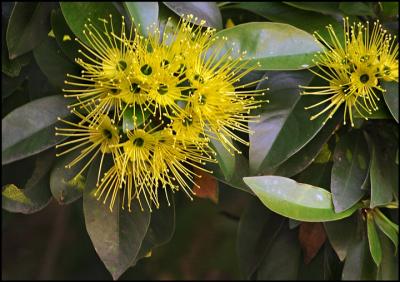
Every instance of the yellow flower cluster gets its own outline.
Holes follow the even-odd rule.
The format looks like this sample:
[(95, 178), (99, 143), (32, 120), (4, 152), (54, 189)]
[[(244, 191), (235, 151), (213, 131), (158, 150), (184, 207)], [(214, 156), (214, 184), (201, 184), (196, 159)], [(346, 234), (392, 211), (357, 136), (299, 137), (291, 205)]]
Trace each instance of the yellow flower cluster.
[(317, 33), (315, 34), (316, 39), (321, 41), (328, 47), (325, 51), (317, 54), (316, 63), (319, 71), (310, 70), (318, 76), (330, 84), (326, 86), (313, 86), (301, 87), (309, 91), (301, 93), (307, 95), (329, 95), (329, 97), (314, 105), (305, 108), (307, 109), (314, 108), (326, 103), (330, 103), (324, 109), (310, 119), (315, 119), (324, 113), (330, 111), (328, 117), (324, 120), (324, 124), (334, 114), (343, 103), (345, 104), (344, 117), (344, 124), (346, 124), (346, 115), (348, 115), (353, 127), (353, 110), (356, 110), (360, 115), (366, 119), (371, 112), (378, 110), (376, 101), (379, 101), (378, 93), (386, 91), (382, 86), (381, 81), (394, 81), (398, 82), (398, 45), (396, 40), (396, 36), (393, 37), (384, 30), (379, 21), (374, 22), (372, 29), (367, 21), (366, 25), (359, 23), (354, 23), (350, 26), (347, 17), (344, 21), (344, 34), (345, 38), (344, 43), (339, 39), (332, 26), (328, 26), (329, 38), (324, 38)]
[[(225, 51), (225, 44), (216, 44), (215, 29), (204, 27), (205, 21), (201, 21), (199, 25), (193, 25), (192, 21), (199, 22), (190, 14), (182, 19), (172, 33), (165, 29), (162, 33), (156, 24), (149, 27), (149, 37), (143, 37), (133, 25), (128, 31), (123, 18), (120, 32), (115, 31), (111, 15), (109, 20), (102, 19), (104, 30), (100, 30), (89, 21), (84, 30), (86, 44), (77, 38), (83, 49), (78, 51), (83, 57), (75, 60), (83, 69), (80, 76), (68, 75), (66, 97), (76, 99), (70, 106), (78, 121), (60, 120), (69, 126), (57, 129), (57, 134), (71, 138), (56, 147), (68, 147), (59, 156), (79, 149), (81, 153), (66, 167), (71, 167), (80, 162), (85, 163), (77, 176), (81, 175), (97, 156), (101, 154), (100, 166), (98, 171), (96, 195), (99, 199), (103, 197), (105, 203), (111, 196), (110, 207), (111, 211), (117, 196), (122, 195), (122, 209), (126, 204), (131, 211), (131, 201), (137, 199), (143, 211), (142, 201), (151, 209), (159, 207), (158, 192), (162, 188), (169, 204), (167, 189), (174, 191), (181, 189), (192, 199), (195, 173), (193, 167), (210, 172), (203, 167), (208, 162), (216, 162), (215, 153), (210, 144), (211, 139), (218, 141), (232, 154), (240, 151), (234, 146), (233, 141), (249, 144), (238, 136), (236, 132), (249, 133), (248, 122), (256, 121), (258, 116), (251, 116), (249, 111), (260, 106), (262, 100), (255, 97), (264, 95), (261, 90), (247, 90), (259, 81), (235, 86), (243, 77), (256, 68), (243, 59), (245, 53), (240, 53), (233, 58), (233, 48)], [(103, 160), (106, 155), (112, 156), (113, 166), (102, 175)]]

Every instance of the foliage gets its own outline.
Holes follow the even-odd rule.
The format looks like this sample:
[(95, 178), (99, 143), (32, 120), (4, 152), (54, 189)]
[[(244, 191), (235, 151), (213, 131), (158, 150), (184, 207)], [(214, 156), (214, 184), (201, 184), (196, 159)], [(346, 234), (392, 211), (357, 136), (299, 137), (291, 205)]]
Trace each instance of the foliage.
[[(157, 21), (163, 30), (173, 30), (183, 13), (207, 20), (205, 25), (216, 29), (218, 38), (227, 37), (219, 46), (228, 49), (232, 42), (238, 51), (248, 51), (243, 59), (257, 68), (246, 75), (240, 83), (251, 85), (251, 90), (266, 89), (267, 102), (257, 109), (260, 121), (249, 125), (253, 134), (237, 133), (250, 147), (234, 142), (243, 154), (231, 154), (218, 142), (211, 142), (219, 163), (206, 163), (212, 174), (196, 171), (204, 178), (195, 180), (201, 187), (197, 196), (208, 198), (221, 207), (236, 205), (232, 196), (223, 202), (218, 195), (237, 195), (246, 199), (239, 214), (236, 248), (242, 279), (351, 279), (398, 280), (398, 218), (393, 211), (398, 209), (398, 81), (384, 81), (380, 84), (386, 92), (376, 89), (379, 110), (374, 112), (365, 120), (362, 115), (354, 114), (354, 124), (343, 124), (344, 105), (324, 124), (321, 119), (309, 120), (320, 111), (305, 110), (305, 107), (321, 102), (325, 96), (301, 95), (299, 86), (311, 88), (326, 83), (318, 77), (319, 67), (315, 67), (315, 54), (326, 49), (329, 42), (317, 42), (311, 34), (316, 30), (323, 39), (330, 34), (324, 27), (330, 24), (340, 40), (344, 40), (342, 17), (349, 17), (349, 21), (372, 22), (378, 20), (392, 34), (398, 34), (398, 4), (393, 2), (166, 2), (79, 2), (45, 3), (3, 2), (2, 8), (2, 206), (7, 212), (30, 214), (43, 209), (54, 199), (63, 206), (81, 200), (87, 231), (97, 253), (114, 280), (170, 241), (174, 233), (179, 212), (186, 214), (171, 193), (171, 208), (164, 201), (158, 210), (142, 212), (135, 204), (131, 213), (119, 207), (111, 213), (106, 205), (96, 199), (90, 189), (95, 187), (99, 160), (95, 160), (86, 173), (74, 177), (81, 167), (65, 168), (77, 155), (67, 155), (57, 158), (55, 146), (68, 139), (55, 135), (55, 129), (59, 124), (58, 118), (73, 120), (62, 92), (67, 74), (80, 74), (81, 66), (75, 63), (80, 46), (73, 38), (88, 41), (82, 32), (87, 18), (108, 18), (110, 13), (117, 22), (123, 16), (146, 36), (150, 31), (145, 27)], [(124, 114), (124, 128), (133, 129), (132, 110)], [(195, 214), (203, 219), (207, 215)]]

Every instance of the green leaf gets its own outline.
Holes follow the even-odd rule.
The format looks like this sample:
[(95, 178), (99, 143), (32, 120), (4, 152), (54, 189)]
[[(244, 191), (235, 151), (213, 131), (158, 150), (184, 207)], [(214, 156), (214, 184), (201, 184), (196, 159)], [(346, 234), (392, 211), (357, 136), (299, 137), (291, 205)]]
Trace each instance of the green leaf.
[(205, 26), (213, 27), (217, 29), (217, 30), (222, 29), (222, 19), (221, 14), (218, 7), (215, 2), (162, 2), (179, 16), (192, 14), (199, 19), (193, 22), (197, 24), (202, 20), (206, 20)]
[[(337, 21), (334, 17), (326, 15), (322, 15), (318, 13), (311, 11), (300, 10), (285, 4), (278, 2), (242, 2), (225, 7), (230, 8), (242, 9), (250, 11), (271, 21), (288, 24), (310, 33), (318, 32), (322, 36), (328, 40), (330, 39), (329, 33), (326, 28), (327, 25), (331, 25), (337, 34), (338, 38), (342, 41), (344, 40), (343, 25), (342, 23)], [(322, 7), (329, 7), (328, 3), (324, 2)], [(296, 2), (297, 5), (301, 5), (308, 2)]]
[(256, 176), (254, 177), (244, 177), (243, 180), (253, 191), (260, 200), (270, 209), (275, 212), (284, 216), (298, 220), (310, 222), (319, 222), (336, 220), (350, 216), (360, 205), (355, 205), (346, 211), (339, 213), (335, 213), (332, 202), (332, 194), (324, 189), (306, 184), (300, 183), (288, 178), (277, 176)]
[(380, 264), (382, 259), (382, 251), (379, 237), (376, 228), (373, 215), (372, 213), (367, 213), (367, 230), (369, 246), (370, 251), (373, 259), (378, 268)]
[(96, 188), (96, 184), (99, 165), (99, 158), (91, 164), (86, 181), (86, 187), (83, 196), (83, 205), (86, 227), (88, 233), (98, 255), (112, 276), (115, 281), (128, 269), (138, 253), (150, 223), (150, 213), (148, 210), (142, 211), (136, 201), (131, 212), (121, 209), (120, 193), (117, 195), (113, 211), (111, 211), (107, 205), (97, 199), (94, 195)]
[(274, 173), (274, 175), (278, 175), (288, 177), (290, 177), (297, 174), (303, 170), (313, 162), (319, 163), (323, 163), (328, 162), (331, 157), (332, 153), (328, 147), (327, 143), (343, 117), (342, 115), (336, 115), (331, 119), (329, 119), (325, 125), (310, 142), (307, 143), (301, 150), (290, 157), (286, 160), (280, 165), (278, 167)]
[(60, 6), (65, 19), (68, 25), (72, 31), (83, 43), (88, 44), (88, 46), (92, 46), (88, 41), (83, 33), (84, 28), (84, 24), (86, 24), (89, 17), (91, 19), (91, 23), (98, 29), (100, 33), (104, 30), (104, 22), (98, 19), (104, 19), (109, 22), (110, 20), (110, 15), (112, 15), (113, 27), (116, 35), (120, 35), (121, 25), (121, 16), (114, 5), (110, 2), (60, 2)]
[(396, 2), (380, 2), (382, 9), (382, 11), (381, 12), (384, 17), (394, 17), (397, 15), (398, 15), (399, 8), (399, 4)]
[(339, 5), (340, 10), (341, 10), (348, 15), (369, 16), (375, 16), (372, 5), (373, 2), (341, 2)]
[(365, 192), (361, 187), (367, 175), (368, 171), (369, 157), (368, 146), (361, 130), (354, 130), (342, 136), (335, 148), (333, 159), (333, 164), (331, 178), (331, 189), (335, 211), (340, 212), (346, 210), (355, 204), (364, 196)]
[(75, 58), (77, 58), (79, 54), (78, 51), (80, 46), (74, 39), (74, 35), (73, 33), (67, 24), (62, 13), (60, 9), (52, 10), (51, 17), (51, 26), (56, 39), (57, 43), (65, 55), (73, 62), (75, 62)]
[(394, 147), (384, 140), (383, 141), (381, 136), (375, 136), (372, 140), (371, 165), (370, 169), (371, 189), (371, 199), (370, 204), (371, 208), (384, 205), (392, 201), (394, 188), (398, 186), (398, 170), (395, 164), (394, 159)]
[(72, 152), (58, 158), (53, 167), (50, 176), (50, 187), (53, 197), (57, 200), (59, 204), (69, 204), (73, 202), (81, 197), (85, 188), (86, 174), (85, 172), (77, 177), (75, 177), (77, 174), (83, 167), (86, 163), (85, 161), (81, 161), (76, 165), (70, 168), (64, 167), (77, 157), (80, 153), (80, 151), (76, 152)]
[(313, 104), (322, 98), (312, 95), (304, 96), (300, 96), (298, 85), (307, 85), (312, 76), (309, 72), (305, 72), (284, 73), (280, 73), (276, 75), (271, 75), (268, 81), (261, 82), (258, 88), (262, 89), (268, 86), (271, 90), (267, 92), (270, 102), (262, 110), (260, 122), (250, 124), (250, 129), (256, 133), (250, 135), (249, 161), (252, 174), (272, 174), (278, 166), (302, 149), (306, 144), (312, 140), (323, 127), (322, 121), (318, 120), (310, 121), (310, 118), (316, 111), (305, 110), (304, 107)]
[(40, 69), (46, 76), (50, 82), (55, 87), (60, 90), (64, 87), (64, 82), (66, 78), (67, 73), (76, 75), (79, 74), (79, 69), (78, 65), (74, 64), (68, 60), (68, 58), (63, 55), (55, 39), (50, 37), (48, 37), (38, 46), (33, 50), (34, 57)]
[(34, 157), (34, 167), (31, 175), (24, 185), (23, 189), (18, 188), (15, 184), (6, 184), (2, 190), (2, 208), (10, 212), (28, 214), (34, 213), (42, 209), (48, 205), (51, 200), (51, 195), (48, 182), (49, 171), (53, 163), (54, 157), (55, 157), (54, 150), (49, 150)]
[(324, 222), (324, 225), (329, 241), (340, 260), (343, 261), (346, 257), (348, 253), (349, 246), (351, 245), (353, 239), (357, 233), (357, 220), (359, 214), (355, 213), (349, 217), (340, 220), (328, 222)]
[(390, 221), (379, 209), (375, 209), (373, 215), (374, 213), (374, 218), (375, 222), (379, 228), (393, 243), (395, 247), (394, 255), (395, 254), (396, 255), (398, 247), (398, 231), (399, 233), (398, 225)]
[(298, 239), (297, 230), (289, 230), (288, 226), (284, 226), (279, 232), (279, 233), (266, 253), (257, 272), (257, 280), (293, 280), (297, 279), (298, 272), (301, 258), (301, 251)]
[(170, 241), (173, 236), (175, 229), (175, 209), (174, 198), (172, 197), (170, 198), (171, 206), (168, 206), (166, 202), (162, 203), (160, 208), (152, 211), (151, 215), (150, 224), (138, 254), (131, 266), (136, 265), (137, 261), (145, 256), (154, 249)]
[(35, 3), (33, 2), (25, 3), (17, 2), (14, 7), (11, 15), (7, 29), (6, 37), (10, 60), (13, 59), (23, 54), (28, 52), (34, 48), (44, 39), (49, 31), (48, 29), (49, 25), (49, 15), (51, 10), (55, 4), (44, 3), (40, 2)]
[(370, 255), (367, 236), (365, 234), (362, 238), (354, 237), (348, 251), (347, 255), (343, 269), (342, 276), (342, 280), (374, 280), (377, 272), (377, 268), (371, 256)]
[(136, 107), (135, 110), (136, 119), (134, 119), (134, 111), (133, 107), (128, 107), (123, 113), (123, 124), (122, 122), (123, 130), (124, 132), (128, 130), (132, 130), (138, 126), (140, 126), (147, 118), (150, 114), (150, 112), (145, 110), (144, 115), (144, 119), (142, 113), (142, 112), (139, 107)]
[(28, 103), (14, 110), (2, 119), (2, 163), (3, 165), (41, 152), (55, 145), (64, 139), (55, 135), (54, 127), (57, 122), (57, 117), (66, 117), (69, 113), (66, 99), (59, 95), (55, 95), (35, 100)]
[(249, 202), (247, 207), (242, 215), (238, 226), (237, 243), (237, 250), (241, 271), (245, 279), (251, 279), (251, 278), (257, 270), (263, 259), (265, 253), (274, 243), (278, 236), (279, 232), (283, 227), (285, 223), (284, 218), (273, 213), (264, 207), (257, 198), (252, 198)]
[(282, 2), (284, 3), (297, 8), (304, 10), (317, 12), (325, 14), (337, 15), (341, 13), (339, 9), (339, 3), (341, 2)]
[(383, 253), (382, 259), (376, 278), (378, 280), (388, 280), (397, 281), (399, 276), (398, 257), (397, 255), (393, 255), (389, 240), (381, 233), (379, 233), (379, 235), (382, 247), (382, 255)]
[[(392, 119), (392, 115), (385, 103), (383, 98), (382, 95), (379, 94), (380, 101), (379, 99), (376, 103), (378, 109), (370, 114), (366, 114), (365, 116), (369, 119)], [(365, 119), (359, 112), (355, 111), (354, 110), (353, 117), (355, 119)]]
[(139, 30), (142, 35), (148, 36), (148, 27), (152, 24), (158, 22), (158, 13), (159, 9), (158, 2), (124, 2), (125, 9), (126, 9), (131, 17), (133, 17), (135, 25)]
[[(231, 28), (220, 31), (215, 34), (215, 38), (219, 38), (210, 48), (222, 48), (221, 54), (229, 52), (233, 47), (232, 58), (245, 51), (247, 52), (243, 60), (249, 62), (246, 67), (255, 66), (259, 61), (260, 65), (256, 68), (267, 70), (294, 70), (305, 69), (315, 64), (311, 61), (317, 52), (322, 51), (322, 45), (317, 42), (311, 35), (297, 28), (287, 24), (267, 22), (252, 22), (235, 26)], [(225, 36), (229, 40), (222, 40)]]
[(390, 112), (396, 121), (399, 122), (399, 89), (398, 91), (399, 84), (396, 82), (387, 82), (383, 81), (383, 87), (386, 91), (383, 96), (387, 106), (389, 108)]
[[(215, 151), (217, 153), (216, 158), (224, 176), (224, 179), (229, 182), (232, 178), (234, 173), (235, 173), (236, 161), (236, 154), (233, 154), (227, 151), (225, 147), (218, 140), (212, 139), (211, 140), (210, 145)], [(229, 136), (228, 139), (230, 140)]]

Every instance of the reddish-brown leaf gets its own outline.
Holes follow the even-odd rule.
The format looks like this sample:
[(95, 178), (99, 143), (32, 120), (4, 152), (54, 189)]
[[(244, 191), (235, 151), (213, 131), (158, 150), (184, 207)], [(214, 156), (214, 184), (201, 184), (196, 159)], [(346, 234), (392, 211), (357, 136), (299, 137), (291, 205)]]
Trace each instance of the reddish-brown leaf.
[(195, 186), (193, 187), (193, 191), (195, 192), (197, 197), (202, 198), (207, 198), (214, 202), (214, 203), (218, 203), (218, 184), (216, 179), (211, 176), (207, 173), (201, 170), (195, 168), (194, 171), (196, 174), (200, 176), (201, 177), (195, 177), (194, 180), (196, 184), (200, 186), (200, 188), (199, 188)]
[(305, 264), (308, 264), (318, 252), (321, 247), (324, 243), (326, 239), (326, 234), (322, 223), (302, 222), (299, 228), (299, 241), (304, 254), (304, 260)]

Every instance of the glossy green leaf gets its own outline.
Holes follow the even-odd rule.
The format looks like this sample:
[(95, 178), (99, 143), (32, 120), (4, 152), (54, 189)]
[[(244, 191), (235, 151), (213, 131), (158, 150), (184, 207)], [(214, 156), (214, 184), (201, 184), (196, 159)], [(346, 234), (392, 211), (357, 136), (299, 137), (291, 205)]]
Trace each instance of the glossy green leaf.
[(348, 15), (369, 16), (375, 16), (372, 5), (373, 5), (373, 2), (341, 2), (339, 5), (340, 10), (341, 10)]
[(55, 3), (33, 2), (17, 2), (14, 7), (8, 24), (6, 36), (10, 60), (13, 59), (23, 54), (28, 52), (37, 46), (41, 41), (45, 39), (49, 29), (50, 12), (52, 8), (54, 8)]
[(382, 255), (383, 253), (382, 259), (376, 278), (378, 280), (383, 280), (390, 281), (388, 280), (397, 281), (399, 278), (399, 272), (398, 255), (394, 255), (392, 251), (392, 247), (387, 237), (381, 233), (379, 233), (382, 249)]
[(343, 269), (342, 276), (342, 280), (374, 280), (377, 272), (377, 268), (370, 254), (367, 237), (366, 234), (361, 237), (363, 238), (354, 237), (348, 251), (347, 255)]
[(328, 222), (324, 222), (324, 225), (329, 241), (337, 255), (342, 262), (347, 256), (349, 247), (352, 243), (352, 239), (356, 236), (357, 228), (357, 220), (359, 214), (355, 213), (349, 217), (340, 220)]
[(48, 205), (51, 200), (51, 195), (48, 182), (49, 172), (55, 157), (54, 150), (49, 150), (34, 157), (34, 166), (30, 176), (27, 180), (22, 189), (11, 183), (4, 186), (2, 190), (2, 208), (10, 212), (29, 214), (39, 211)]
[(334, 151), (332, 172), (331, 179), (331, 189), (335, 211), (340, 212), (345, 210), (352, 206), (356, 203), (364, 196), (365, 192), (361, 187), (367, 175), (368, 171), (369, 157), (368, 146), (362, 132), (358, 130), (354, 130), (347, 133), (341, 137)]
[(373, 215), (374, 213), (374, 218), (375, 222), (378, 227), (393, 243), (395, 247), (394, 250), (394, 254), (396, 255), (398, 247), (398, 234), (399, 230), (398, 225), (390, 221), (380, 210), (376, 209), (375, 209)]
[(399, 89), (399, 84), (396, 82), (383, 82), (383, 87), (386, 91), (383, 96), (387, 106), (389, 109), (392, 115), (397, 122), (399, 122), (399, 92), (398, 87)]
[(329, 14), (334, 15), (340, 14), (339, 5), (340, 2), (282, 2), (284, 3), (291, 6), (304, 10), (317, 12), (325, 14)]
[(166, 6), (176, 13), (178, 16), (187, 15), (191, 14), (198, 18), (194, 23), (199, 23), (201, 19), (206, 21), (205, 26), (213, 27), (217, 29), (217, 30), (222, 29), (222, 19), (220, 11), (215, 2), (163, 2)]
[(75, 37), (64, 18), (64, 17), (60, 9), (52, 10), (51, 17), (51, 26), (56, 40), (58, 45), (66, 56), (73, 62), (75, 62), (75, 58), (79, 56), (78, 50), (80, 46), (74, 39)]
[(79, 171), (83, 168), (86, 163), (85, 159), (78, 162), (78, 164), (70, 168), (64, 167), (68, 164), (78, 156), (81, 153), (79, 152), (70, 152), (65, 155), (58, 158), (53, 167), (50, 176), (50, 187), (53, 197), (57, 200), (59, 204), (69, 204), (73, 202), (81, 197), (85, 188), (86, 176), (86, 172), (85, 172), (77, 177), (75, 177)]
[(300, 183), (288, 178), (277, 176), (256, 176), (254, 177), (244, 177), (243, 180), (253, 191), (260, 200), (270, 209), (275, 212), (284, 216), (298, 220), (310, 222), (319, 222), (336, 220), (350, 216), (360, 205), (355, 205), (346, 211), (339, 213), (335, 213), (332, 202), (332, 194), (324, 189), (306, 184)]
[(135, 26), (137, 26), (139, 30), (144, 36), (148, 36), (148, 29), (147, 29), (150, 25), (158, 22), (158, 13), (159, 9), (158, 2), (124, 2), (124, 5), (129, 14), (133, 18)]
[(293, 280), (297, 279), (298, 272), (301, 258), (301, 251), (298, 239), (297, 230), (291, 230), (285, 225), (274, 240), (271, 246), (267, 251), (263, 259), (257, 272), (257, 280)]
[(67, 57), (64, 56), (54, 38), (48, 37), (38, 46), (33, 50), (34, 57), (40, 69), (46, 76), (50, 82), (55, 87), (60, 90), (65, 86), (64, 82), (67, 77), (66, 74), (72, 74), (77, 75), (79, 72), (79, 66), (69, 61)]
[(123, 120), (122, 124), (124, 132), (128, 130), (132, 130), (143, 123), (148, 117), (151, 113), (149, 111), (145, 111), (144, 114), (144, 119), (141, 111), (139, 107), (138, 106), (135, 110), (136, 119), (134, 119), (134, 111), (133, 107), (129, 107), (124, 111), (123, 116)]
[(300, 96), (298, 85), (307, 85), (312, 77), (308, 71), (303, 72), (287, 73), (279, 73), (276, 75), (271, 75), (269, 79), (260, 83), (259, 90), (268, 87), (271, 90), (267, 92), (267, 98), (271, 101), (262, 110), (260, 122), (250, 124), (250, 129), (256, 133), (250, 135), (249, 161), (252, 174), (272, 174), (276, 168), (300, 150), (317, 135), (323, 126), (322, 121), (318, 120), (310, 121), (310, 118), (316, 111), (305, 110), (304, 107), (315, 103), (322, 98), (311, 95), (305, 96)]
[(372, 213), (367, 213), (367, 230), (369, 246), (370, 251), (373, 259), (378, 268), (380, 264), (382, 259), (382, 252), (380, 240), (377, 231)]
[(34, 100), (14, 110), (2, 119), (2, 165), (39, 153), (49, 148), (65, 139), (55, 135), (54, 127), (57, 122), (57, 117), (65, 117), (70, 114), (67, 108), (68, 101), (60, 95), (56, 95)]
[[(315, 64), (311, 61), (318, 51), (322, 51), (323, 46), (314, 40), (313, 36), (297, 28), (287, 24), (268, 22), (252, 22), (235, 26), (231, 28), (220, 31), (215, 34), (216, 40), (213, 46), (216, 48), (222, 47), (221, 55), (227, 52), (230, 52), (233, 47), (232, 58), (245, 51), (247, 52), (243, 60), (248, 62), (247, 67), (253, 66), (259, 64), (258, 69), (271, 70), (294, 70), (305, 69)], [(225, 36), (229, 40), (222, 40)]]
[(396, 2), (381, 2), (382, 11), (381, 12), (383, 16), (388, 17), (394, 17), (397, 15), (398, 15), (399, 8), (399, 4)]
[(252, 198), (249, 202), (247, 207), (242, 215), (238, 226), (237, 245), (236, 244), (241, 271), (244, 278), (249, 279), (255, 274), (262, 261), (265, 253), (273, 244), (285, 223), (284, 218), (277, 215), (268, 210), (258, 199)]
[(370, 204), (371, 208), (384, 205), (392, 201), (394, 188), (398, 186), (398, 169), (394, 161), (394, 147), (389, 144), (383, 140), (379, 137), (373, 138), (371, 154), (371, 166), (370, 170), (371, 188), (371, 200)]
[[(340, 40), (344, 39), (343, 28), (343, 24), (330, 15), (324, 15), (311, 11), (300, 10), (280, 2), (241, 2), (225, 7), (228, 8), (242, 9), (245, 10), (250, 11), (271, 21), (276, 22), (289, 24), (311, 34), (317, 32), (329, 41), (329, 34), (326, 28), (327, 25), (332, 25)], [(301, 5), (308, 2), (296, 2), (297, 5)], [(326, 7), (330, 6), (325, 1), (322, 5)]]
[[(149, 226), (150, 220), (150, 213), (148, 210), (142, 211), (135, 200), (131, 213), (121, 209), (121, 204), (120, 193), (117, 195), (113, 211), (110, 211), (108, 203), (105, 205), (101, 199), (100, 202), (94, 194), (96, 190), (96, 185), (99, 163), (99, 158), (91, 164), (86, 181), (86, 187), (83, 196), (83, 205), (86, 227), (88, 233), (91, 239), (97, 253), (106, 267), (113, 277), (114, 280), (118, 279), (131, 265), (132, 261), (136, 258)], [(105, 166), (107, 167), (107, 161)]]
[(306, 183), (318, 187), (322, 188), (329, 191), (331, 176), (331, 172), (333, 163), (330, 161), (325, 163), (313, 163), (309, 166), (303, 171), (299, 174), (293, 177), (294, 180), (301, 183)]
[[(378, 108), (376, 111), (372, 111), (372, 113), (366, 115), (367, 118), (372, 120), (373, 119), (392, 119), (392, 115), (385, 103), (385, 102), (381, 95), (379, 95), (380, 98), (381, 99), (376, 102)], [(355, 119), (364, 119), (366, 118), (359, 113), (360, 112), (355, 111), (354, 110), (353, 117)]]
[(104, 30), (104, 22), (98, 19), (105, 19), (108, 23), (110, 20), (110, 15), (112, 15), (112, 19), (114, 31), (118, 35), (120, 34), (121, 24), (121, 16), (114, 5), (110, 2), (60, 2), (60, 6), (65, 19), (69, 27), (76, 36), (83, 42), (89, 46), (92, 46), (88, 41), (83, 33), (84, 25), (88, 23), (88, 18), (90, 18), (93, 25), (101, 32)]

